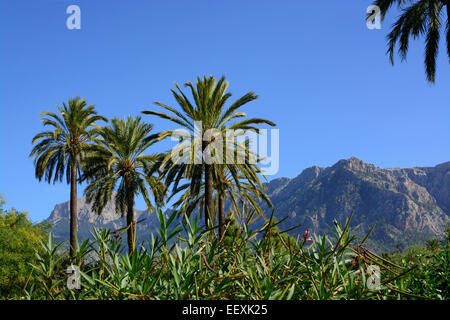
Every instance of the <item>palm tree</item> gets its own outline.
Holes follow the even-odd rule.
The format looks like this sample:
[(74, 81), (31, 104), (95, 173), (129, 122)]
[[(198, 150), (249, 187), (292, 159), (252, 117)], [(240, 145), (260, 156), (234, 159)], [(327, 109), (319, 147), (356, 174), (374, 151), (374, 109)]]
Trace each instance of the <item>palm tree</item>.
[[(402, 9), (402, 13), (396, 22), (395, 22), (391, 31), (388, 35), (388, 51), (391, 63), (394, 64), (394, 55), (395, 45), (399, 42), (399, 47), (398, 51), (402, 61), (406, 59), (409, 46), (409, 39), (412, 35), (414, 39), (425, 34), (425, 67), (427, 80), (432, 83), (435, 83), (436, 61), (438, 53), (441, 27), (445, 25), (446, 33), (447, 54), (450, 62), (450, 0), (420, 0), (416, 1), (396, 0), (376, 0), (374, 4), (380, 7), (382, 19), (384, 19), (385, 15), (392, 5), (396, 4)], [(445, 23), (444, 17), (440, 14), (446, 6), (447, 18), (447, 22)], [(409, 3), (407, 7), (404, 7), (405, 3)]]
[[(219, 239), (224, 236), (226, 224), (226, 215), (225, 210), (226, 200), (229, 199), (231, 208), (241, 219), (240, 212), (248, 212), (252, 211), (261, 216), (264, 215), (260, 205), (263, 200), (268, 207), (273, 207), (271, 201), (265, 192), (266, 188), (260, 181), (258, 177), (251, 177), (247, 175), (236, 174), (230, 166), (220, 165), (213, 165), (214, 177), (215, 202), (217, 205), (219, 233)], [(186, 183), (172, 193), (171, 198), (180, 192), (185, 191), (182, 195), (172, 206), (179, 207), (180, 211), (190, 216), (194, 210), (203, 208), (204, 204), (204, 183), (201, 184), (200, 192), (193, 192), (190, 188), (190, 184)], [(257, 169), (255, 173), (260, 171)]]
[(70, 256), (74, 259), (77, 248), (77, 179), (80, 172), (80, 163), (83, 159), (90, 143), (96, 140), (94, 129), (95, 122), (100, 120), (107, 121), (104, 117), (97, 115), (94, 105), (87, 106), (86, 100), (76, 97), (69, 100), (67, 106), (63, 101), (63, 107), (57, 107), (61, 115), (50, 112), (42, 112), (40, 115), (45, 117), (41, 119), (44, 125), (52, 127), (52, 131), (45, 131), (38, 134), (33, 138), (32, 143), (34, 146), (29, 157), (34, 157), (35, 171), (35, 175), (40, 181), (43, 179), (49, 183), (63, 180), (64, 174), (70, 187)]
[[(235, 134), (227, 135), (222, 132), (222, 154), (228, 156), (223, 163), (213, 163), (213, 186), (216, 191), (216, 199), (218, 216), (219, 234), (220, 239), (224, 236), (226, 215), (225, 214), (225, 208), (226, 198), (230, 199), (230, 203), (235, 213), (239, 215), (240, 211), (247, 212), (251, 209), (262, 217), (263, 213), (259, 205), (262, 200), (270, 207), (272, 207), (272, 203), (265, 192), (266, 188), (261, 182), (258, 175), (264, 176), (256, 164), (262, 160), (259, 155), (251, 150), (250, 145), (252, 141), (249, 137), (242, 143), (238, 143), (235, 139)], [(170, 198), (184, 190), (185, 191), (178, 201), (174, 203), (174, 207), (180, 206), (181, 212), (185, 213), (189, 216), (195, 208), (201, 209), (204, 205), (204, 183), (200, 192), (192, 189), (188, 182), (179, 188), (174, 189)], [(233, 150), (233, 153), (227, 153), (227, 149)], [(238, 162), (238, 157), (242, 160)]]
[[(174, 162), (170, 153), (166, 157), (161, 166), (171, 163), (171, 170), (167, 171), (166, 180), (167, 186), (174, 181), (174, 189), (177, 189), (178, 184), (183, 178), (190, 180), (190, 191), (194, 194), (198, 194), (200, 190), (200, 184), (203, 174), (204, 188), (204, 205), (205, 227), (208, 226), (209, 217), (213, 212), (213, 185), (214, 181), (213, 164), (205, 158), (210, 151), (208, 147), (215, 138), (228, 131), (237, 130), (258, 130), (254, 125), (265, 124), (273, 126), (276, 124), (268, 120), (257, 118), (252, 118), (231, 123), (235, 119), (246, 117), (246, 113), (236, 111), (244, 105), (258, 98), (253, 92), (249, 92), (234, 102), (229, 107), (225, 108), (226, 101), (231, 97), (231, 93), (226, 93), (228, 83), (223, 76), (218, 82), (213, 76), (196, 79), (196, 87), (190, 81), (184, 85), (191, 91), (195, 104), (191, 103), (176, 82), (175, 85), (178, 91), (171, 91), (181, 110), (157, 102), (153, 103), (170, 112), (169, 114), (153, 111), (143, 111), (143, 113), (157, 116), (169, 120), (185, 129), (189, 134), (194, 136), (194, 141), (191, 145), (191, 163)], [(168, 130), (160, 134), (160, 140), (170, 136), (177, 136), (176, 131)], [(204, 133), (210, 130), (217, 130), (216, 136), (205, 137)], [(199, 135), (200, 131), (200, 146), (197, 150), (195, 140)], [(200, 164), (195, 160), (200, 158)]]
[(109, 126), (98, 128), (97, 132), (100, 138), (97, 144), (92, 145), (83, 164), (85, 168), (82, 180), (87, 180), (89, 183), (85, 190), (87, 201), (91, 204), (94, 211), (101, 214), (107, 203), (114, 197), (117, 213), (126, 213), (128, 253), (133, 253), (135, 247), (136, 227), (134, 212), (135, 196), (141, 194), (146, 202), (147, 210), (150, 214), (153, 208), (147, 188), (148, 186), (157, 205), (162, 205), (165, 188), (158, 178), (149, 172), (154, 172), (153, 165), (158, 159), (159, 155), (145, 155), (144, 152), (157, 141), (158, 134), (150, 135), (153, 125), (142, 123), (140, 117), (133, 118), (129, 116), (128, 120), (113, 118)]

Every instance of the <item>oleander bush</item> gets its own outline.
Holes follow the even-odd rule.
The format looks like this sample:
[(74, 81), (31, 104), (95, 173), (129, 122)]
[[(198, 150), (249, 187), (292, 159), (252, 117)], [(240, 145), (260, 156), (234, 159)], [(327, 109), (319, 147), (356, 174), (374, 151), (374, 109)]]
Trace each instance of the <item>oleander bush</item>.
[(436, 239), (428, 240), (425, 247), (416, 246), (412, 246), (404, 251), (399, 250), (391, 254), (384, 253), (383, 257), (393, 262), (402, 266), (403, 268), (411, 270), (408, 275), (404, 280), (405, 285), (412, 294), (446, 300), (450, 298), (450, 227), (446, 228), (446, 239), (443, 241)]
[(67, 253), (61, 253), (61, 245), (54, 244), (52, 234), (41, 244), (42, 252), (36, 252), (37, 261), (33, 265), (33, 277), (25, 288), (16, 294), (16, 298), (25, 299), (247, 299), (255, 300), (266, 299), (443, 299), (448, 298), (448, 253), (448, 248), (441, 250), (418, 270), (416, 265), (397, 265), (387, 258), (380, 257), (364, 246), (365, 239), (358, 244), (349, 227), (351, 216), (343, 227), (335, 223), (333, 237), (304, 234), (302, 238), (294, 239), (278, 229), (276, 221), (269, 219), (261, 229), (252, 230), (250, 225), (232, 220), (228, 222), (226, 235), (222, 239), (218, 238), (216, 229), (203, 230), (196, 217), (186, 218), (181, 226), (173, 226), (176, 211), (167, 219), (159, 209), (157, 213), (160, 226), (159, 231), (149, 241), (131, 254), (124, 254), (124, 244), (121, 236), (105, 230), (93, 229), (94, 241), (85, 241), (79, 247), (75, 264), (79, 269), (79, 284), (76, 280), (77, 272), (67, 269), (70, 265)]

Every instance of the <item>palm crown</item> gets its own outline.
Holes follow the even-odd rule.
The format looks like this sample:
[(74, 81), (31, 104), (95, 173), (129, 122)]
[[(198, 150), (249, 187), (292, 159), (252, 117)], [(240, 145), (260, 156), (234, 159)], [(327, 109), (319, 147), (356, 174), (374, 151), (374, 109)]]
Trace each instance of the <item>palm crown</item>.
[[(259, 118), (253, 118), (237, 121), (236, 119), (246, 118), (246, 113), (237, 111), (244, 105), (258, 98), (253, 92), (249, 92), (234, 102), (226, 109), (225, 104), (232, 95), (226, 92), (228, 84), (223, 76), (219, 81), (212, 77), (197, 78), (195, 87), (190, 81), (184, 85), (189, 88), (195, 103), (193, 105), (175, 82), (176, 90), (171, 91), (181, 110), (156, 102), (154, 103), (170, 112), (166, 113), (151, 111), (143, 111), (143, 113), (157, 116), (169, 120), (182, 127), (195, 137), (199, 135), (199, 129), (201, 133), (199, 140), (201, 144), (201, 163), (196, 163), (195, 159), (199, 157), (195, 152), (195, 141), (191, 145), (191, 159), (195, 163), (181, 163), (173, 160), (172, 154), (167, 154), (160, 167), (168, 166), (165, 171), (167, 185), (174, 183), (174, 190), (177, 190), (178, 183), (184, 178), (190, 180), (189, 191), (193, 194), (199, 194), (203, 174), (204, 181), (205, 224), (208, 225), (208, 219), (213, 210), (213, 199), (214, 165), (205, 159), (205, 155), (214, 150), (209, 148), (212, 141), (220, 136), (226, 136), (226, 131), (239, 130), (250, 130), (259, 131), (256, 125), (265, 124), (273, 126), (276, 124), (268, 120)], [(168, 130), (161, 134), (159, 139), (163, 139), (169, 136), (177, 136), (176, 131)], [(206, 137), (202, 134), (215, 129), (215, 134)], [(201, 127), (197, 128), (198, 123)]]
[[(402, 60), (405, 60), (409, 47), (409, 40), (411, 35), (415, 39), (420, 36), (425, 35), (425, 69), (428, 82), (435, 83), (436, 63), (438, 52), (441, 28), (445, 26), (447, 50), (447, 54), (450, 62), (450, 0), (420, 0), (416, 1), (408, 0), (377, 0), (373, 3), (381, 8), (382, 20), (392, 5), (396, 4), (403, 9), (402, 13), (393, 26), (392, 30), (388, 35), (388, 53), (392, 64), (394, 64), (395, 45), (399, 42), (399, 54)], [(446, 24), (442, 12), (446, 6), (447, 16)], [(410, 6), (404, 8), (405, 3)]]
[(93, 105), (87, 106), (85, 99), (77, 98), (70, 99), (67, 106), (63, 101), (63, 107), (57, 107), (61, 115), (50, 112), (41, 112), (40, 115), (48, 117), (40, 119), (44, 125), (52, 127), (52, 130), (46, 131), (39, 133), (33, 138), (32, 143), (35, 145), (31, 151), (30, 156), (34, 157), (35, 167), (35, 175), (40, 181), (43, 179), (49, 183), (58, 181), (62, 181), (65, 174), (67, 183), (70, 183), (72, 166), (76, 166), (77, 173), (80, 173), (80, 162), (83, 158), (91, 142), (96, 140), (96, 136), (93, 124), (100, 120), (107, 121), (107, 119), (97, 114)]

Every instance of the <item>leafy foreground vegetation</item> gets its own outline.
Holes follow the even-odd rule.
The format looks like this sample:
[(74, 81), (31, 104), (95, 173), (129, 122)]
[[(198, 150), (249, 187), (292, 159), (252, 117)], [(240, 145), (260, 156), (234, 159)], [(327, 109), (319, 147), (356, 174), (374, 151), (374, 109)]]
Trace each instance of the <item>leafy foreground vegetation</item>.
[[(94, 241), (84, 241), (76, 250), (76, 265), (81, 269), (80, 289), (68, 290), (67, 282), (74, 284), (66, 270), (70, 265), (69, 253), (60, 251), (62, 244), (55, 244), (51, 233), (46, 241), (41, 242), (41, 249), (37, 250), (29, 280), (20, 291), (16, 291), (9, 298), (22, 299), (248, 299), (449, 299), (448, 240), (444, 247), (430, 251), (426, 249), (408, 261), (398, 252), (380, 257), (364, 247), (364, 241), (356, 244), (349, 227), (351, 216), (343, 228), (336, 223), (333, 237), (310, 235), (307, 231), (302, 238), (294, 239), (278, 229), (272, 218), (259, 230), (253, 231), (247, 223), (240, 225), (234, 220), (228, 221), (226, 235), (220, 240), (214, 228), (203, 232), (197, 217), (185, 218), (185, 223), (180, 226), (173, 225), (177, 212), (166, 218), (162, 212), (157, 211), (160, 227), (157, 235), (151, 237), (146, 246), (142, 246), (130, 255), (122, 255), (126, 247), (121, 236), (105, 230), (93, 229)], [(367, 272), (369, 264), (380, 267), (381, 279), (379, 288), (370, 289), (367, 283), (373, 280)]]
[(41, 252), (39, 243), (45, 239), (45, 228), (42, 224), (35, 225), (30, 222), (26, 213), (17, 211), (16, 209), (6, 210), (3, 207), (5, 203), (4, 199), (0, 196), (0, 297), (6, 297), (13, 292), (20, 292), (26, 282), (27, 278), (32, 270), (30, 263), (35, 261), (35, 256), (36, 248), (38, 248), (37, 252)]

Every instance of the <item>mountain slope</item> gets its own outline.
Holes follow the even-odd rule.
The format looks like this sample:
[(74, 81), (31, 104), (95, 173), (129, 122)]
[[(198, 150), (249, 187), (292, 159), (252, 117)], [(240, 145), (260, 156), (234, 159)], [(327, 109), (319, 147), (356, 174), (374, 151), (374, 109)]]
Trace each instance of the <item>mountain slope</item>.
[[(382, 169), (353, 157), (347, 160), (342, 160), (327, 168), (312, 167), (304, 170), (300, 175), (288, 182), (283, 178), (284, 187), (269, 194), (279, 217), (290, 216), (282, 223), (281, 228), (299, 224), (315, 232), (324, 232), (328, 230), (327, 226), (332, 226), (334, 218), (341, 223), (354, 211), (352, 226), (358, 227), (361, 234), (368, 232), (372, 226), (376, 226), (371, 238), (380, 244), (380, 248), (393, 249), (397, 244), (406, 245), (442, 234), (449, 219), (450, 162), (430, 168), (392, 169)], [(267, 184), (270, 191), (272, 183), (278, 184), (277, 179)]]
[[(91, 232), (92, 227), (105, 228), (111, 230), (117, 230), (126, 226), (126, 217), (116, 212), (114, 202), (108, 202), (101, 216), (92, 211), (91, 207), (86, 201), (86, 197), (77, 198), (78, 218), (78, 237), (80, 242), (85, 239), (92, 238)], [(69, 201), (61, 204), (56, 205), (50, 216), (44, 221), (50, 225), (52, 230), (57, 241), (65, 241), (69, 239), (69, 228), (70, 214)], [(156, 214), (148, 215), (146, 211), (140, 210), (135, 210), (135, 215), (136, 221), (144, 220), (137, 224), (137, 238), (138, 242), (145, 241), (149, 239), (150, 232), (155, 232), (157, 224)]]
[[(301, 230), (308, 229), (314, 233), (323, 233), (328, 231), (334, 220), (343, 224), (353, 210), (355, 212), (351, 224), (361, 236), (370, 230), (371, 226), (376, 225), (369, 245), (378, 251), (394, 249), (397, 245), (404, 246), (421, 242), (432, 237), (443, 234), (446, 224), (450, 222), (450, 161), (434, 167), (401, 169), (382, 169), (353, 157), (347, 160), (341, 160), (331, 167), (323, 168), (315, 166), (306, 169), (295, 178), (281, 178), (273, 180), (267, 184), (267, 191), (276, 209), (275, 217), (280, 220), (284, 217), (289, 216), (280, 226), (281, 230), (301, 223)], [(125, 219), (116, 213), (113, 203), (108, 205), (101, 217), (93, 213), (83, 197), (78, 200), (79, 216), (79, 239), (88, 238), (91, 226), (108, 228), (113, 230), (125, 227)], [(63, 240), (68, 239), (69, 229), (69, 204), (67, 203), (57, 205), (47, 220), (58, 239)], [(148, 215), (145, 211), (136, 211), (137, 220), (146, 219), (137, 226), (138, 241), (147, 240), (149, 235), (158, 225), (155, 214)], [(290, 232), (295, 236), (300, 230)]]

